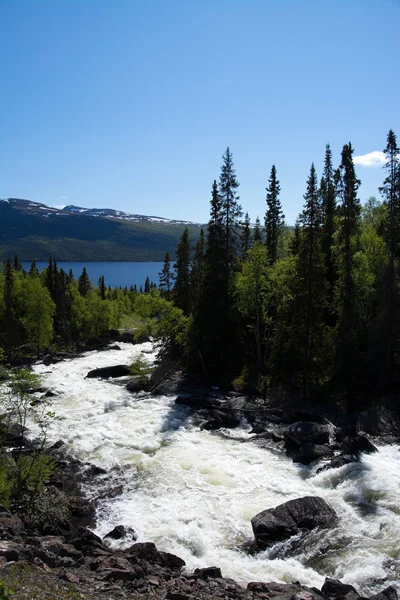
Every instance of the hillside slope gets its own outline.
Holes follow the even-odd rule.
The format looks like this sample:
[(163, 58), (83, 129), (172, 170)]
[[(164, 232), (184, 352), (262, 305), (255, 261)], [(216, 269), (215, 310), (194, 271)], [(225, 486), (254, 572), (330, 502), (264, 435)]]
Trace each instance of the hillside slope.
[(200, 229), (200, 224), (173, 221), (159, 217), (148, 217), (141, 215), (132, 215), (110, 209), (82, 209), (78, 207), (67, 207), (61, 210), (30, 201), (10, 198), (6, 200), (0, 200), (0, 259), (2, 260), (17, 253), (21, 260), (47, 260), (50, 254), (59, 260), (72, 261), (76, 260), (103, 261), (109, 260), (122, 261), (162, 261), (167, 251), (173, 256), (179, 239), (185, 227), (188, 227), (193, 243), (197, 239)]

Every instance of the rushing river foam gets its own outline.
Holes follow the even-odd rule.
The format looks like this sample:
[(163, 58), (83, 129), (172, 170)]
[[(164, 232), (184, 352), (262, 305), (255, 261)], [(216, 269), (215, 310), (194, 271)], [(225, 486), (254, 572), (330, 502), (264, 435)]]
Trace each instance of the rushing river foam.
[[(137, 346), (121, 344), (122, 349), (88, 353), (82, 357), (49, 366), (37, 364), (34, 370), (43, 376), (44, 383), (56, 393), (53, 408), (59, 418), (52, 423), (51, 440), (63, 439), (78, 458), (94, 463), (114, 473), (115, 483), (123, 486), (121, 494), (100, 503), (96, 533), (103, 536), (117, 524), (130, 525), (139, 535), (138, 541), (154, 541), (159, 548), (176, 554), (185, 560), (188, 570), (217, 564), (225, 577), (231, 577), (244, 584), (250, 581), (298, 582), (320, 587), (327, 575), (353, 585), (363, 594), (375, 592), (390, 584), (398, 585), (400, 580), (400, 454), (398, 446), (382, 446), (377, 454), (363, 456), (362, 462), (315, 474), (315, 469), (296, 465), (283, 454), (248, 443), (249, 429), (245, 426), (220, 433), (202, 430), (193, 423), (188, 408), (174, 405), (174, 398), (133, 395), (117, 382), (85, 378), (88, 371), (97, 367), (130, 362), (143, 350), (149, 360), (155, 360), (150, 343)], [(294, 498), (308, 495), (322, 496), (338, 512), (339, 522), (335, 529), (316, 533), (299, 554), (291, 558), (279, 558), (279, 547), (255, 555), (249, 552), (253, 539), (250, 520), (258, 512)], [(87, 492), (96, 496), (97, 490), (92, 489)]]

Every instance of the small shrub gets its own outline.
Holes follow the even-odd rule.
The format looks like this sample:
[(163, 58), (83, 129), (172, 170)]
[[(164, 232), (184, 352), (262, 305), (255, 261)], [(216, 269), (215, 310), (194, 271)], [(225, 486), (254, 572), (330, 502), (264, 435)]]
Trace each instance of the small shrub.
[(140, 377), (144, 379), (153, 372), (153, 368), (143, 356), (139, 355), (131, 364), (129, 367), (130, 373), (132, 376), (136, 376)]

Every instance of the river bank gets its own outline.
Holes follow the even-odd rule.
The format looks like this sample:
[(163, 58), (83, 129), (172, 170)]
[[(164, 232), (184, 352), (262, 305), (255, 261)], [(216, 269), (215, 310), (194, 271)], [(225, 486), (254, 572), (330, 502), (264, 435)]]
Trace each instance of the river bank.
[[(64, 450), (80, 460), (94, 465), (81, 471), (100, 471), (92, 479), (81, 482), (83, 497), (95, 503), (95, 521), (89, 525), (101, 540), (119, 524), (135, 530), (136, 544), (154, 543), (160, 552), (172, 553), (186, 562), (183, 574), (173, 578), (188, 585), (186, 597), (200, 597), (199, 578), (189, 579), (195, 570), (216, 566), (226, 578), (237, 580), (239, 588), (231, 594), (256, 593), (247, 586), (258, 581), (275, 581), (287, 586), (292, 581), (321, 590), (327, 576), (353, 586), (365, 598), (398, 581), (399, 518), (396, 511), (398, 488), (398, 446), (377, 444), (379, 452), (367, 454), (359, 447), (351, 463), (317, 472), (332, 459), (327, 457), (307, 465), (296, 463), (287, 454), (287, 440), (278, 430), (291, 427), (302, 414), (292, 415), (292, 423), (284, 423), (275, 405), (255, 407), (236, 395), (227, 399), (217, 390), (209, 390), (212, 406), (204, 406), (204, 397), (184, 395), (159, 395), (140, 392), (130, 393), (126, 388), (127, 379), (104, 380), (84, 378), (91, 369), (130, 362), (141, 353), (150, 361), (155, 358), (151, 344), (136, 346), (121, 343), (120, 350), (92, 352), (51, 365), (36, 365), (35, 370), (43, 375), (46, 385), (54, 394), (54, 408), (59, 417), (51, 433), (53, 441), (62, 439), (66, 442)], [(326, 533), (312, 535), (307, 544), (293, 552), (285, 552), (286, 541), (276, 543), (272, 550), (255, 551), (251, 520), (260, 511), (274, 507), (285, 501), (306, 496), (322, 496), (339, 516), (338, 523)], [(133, 538), (112, 541), (113, 550), (121, 557), (133, 544)], [(165, 598), (170, 589), (164, 581), (143, 593)], [(334, 450), (335, 458), (343, 451), (344, 439), (335, 437), (329, 445), (342, 444)], [(222, 594), (223, 586), (215, 582), (206, 591), (211, 595), (213, 586)], [(164, 381), (159, 391), (166, 393), (170, 385)]]

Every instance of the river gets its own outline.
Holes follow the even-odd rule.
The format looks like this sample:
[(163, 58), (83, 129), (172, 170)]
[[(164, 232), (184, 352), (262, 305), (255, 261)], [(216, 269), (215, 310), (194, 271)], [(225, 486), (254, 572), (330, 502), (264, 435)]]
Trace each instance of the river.
[[(189, 409), (174, 404), (174, 398), (130, 394), (117, 382), (84, 378), (88, 371), (97, 367), (131, 362), (143, 350), (148, 360), (155, 360), (151, 344), (136, 345), (120, 344), (122, 351), (88, 352), (82, 357), (49, 366), (35, 365), (35, 371), (43, 376), (45, 385), (58, 394), (54, 399), (53, 408), (58, 417), (52, 424), (50, 435), (53, 441), (64, 439), (73, 455), (114, 472), (115, 484), (123, 484), (123, 492), (117, 497), (101, 500), (95, 532), (102, 537), (116, 525), (123, 524), (134, 528), (140, 541), (152, 541), (162, 550), (172, 552), (185, 560), (189, 572), (197, 567), (219, 566), (224, 576), (233, 578), (243, 584), (252, 581), (298, 582), (321, 588), (326, 575), (354, 585), (360, 594), (369, 595), (400, 581), (400, 454), (398, 445), (380, 446), (379, 453), (363, 456), (362, 462), (315, 474), (316, 469), (294, 464), (281, 452), (261, 448), (248, 441), (250, 429), (244, 425), (237, 429), (215, 432), (202, 430), (192, 422)], [(253, 539), (250, 520), (258, 512), (294, 498), (307, 495), (320, 495), (335, 509), (339, 517), (337, 527), (313, 535), (312, 542), (299, 556), (282, 559), (267, 551), (252, 555), (247, 551)], [(98, 490), (92, 487), (87, 493), (96, 497)]]

